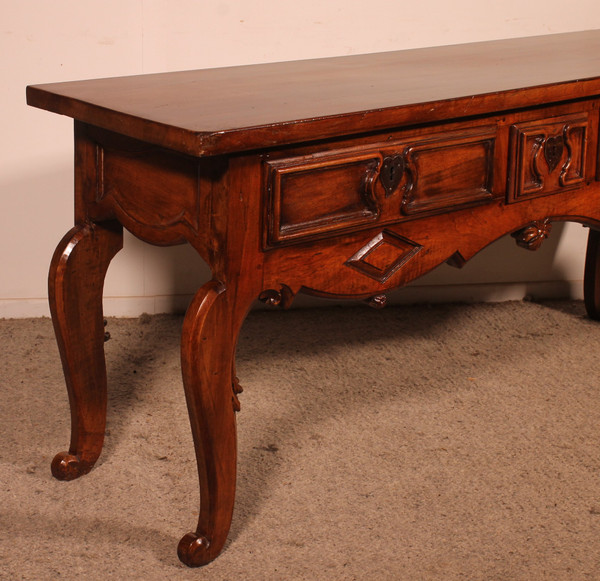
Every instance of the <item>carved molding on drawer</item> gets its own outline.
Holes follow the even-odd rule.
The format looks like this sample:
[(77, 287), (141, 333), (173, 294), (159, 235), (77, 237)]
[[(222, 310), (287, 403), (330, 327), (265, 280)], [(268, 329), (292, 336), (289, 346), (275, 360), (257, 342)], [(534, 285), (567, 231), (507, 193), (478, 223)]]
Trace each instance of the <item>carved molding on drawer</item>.
[(575, 116), (566, 116), (513, 125), (511, 129), (511, 147), (508, 192), (508, 202), (557, 193), (564, 190), (580, 186), (585, 180), (586, 157), (589, 128), (588, 114), (584, 112)]
[(423, 249), (421, 245), (387, 230), (383, 230), (362, 247), (351, 257), (346, 261), (346, 265), (383, 284), (396, 272)]

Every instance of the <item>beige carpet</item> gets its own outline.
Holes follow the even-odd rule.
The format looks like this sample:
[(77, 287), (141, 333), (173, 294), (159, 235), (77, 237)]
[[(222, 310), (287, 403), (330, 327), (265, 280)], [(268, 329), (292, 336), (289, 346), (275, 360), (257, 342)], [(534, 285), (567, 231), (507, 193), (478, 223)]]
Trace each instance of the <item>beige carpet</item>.
[(112, 339), (107, 345), (110, 391), (108, 435), (103, 456), (90, 475), (66, 484), (50, 477), (49, 464), (54, 454), (68, 446), (69, 419), (66, 395), (50, 322), (46, 319), (0, 321), (1, 442), (0, 455), (0, 579), (5, 580), (401, 580), (600, 580), (600, 386), (598, 382), (600, 326), (586, 319), (581, 303), (522, 303), (390, 308), (377, 312), (365, 307), (253, 313), (244, 327), (238, 353), (238, 371), (244, 390), (238, 417), (239, 447), (238, 500), (229, 542), (220, 558), (203, 569), (188, 570), (175, 557), (178, 538), (195, 527), (198, 491), (190, 432), (180, 379), (178, 341), (181, 318), (165, 316), (108, 320)]

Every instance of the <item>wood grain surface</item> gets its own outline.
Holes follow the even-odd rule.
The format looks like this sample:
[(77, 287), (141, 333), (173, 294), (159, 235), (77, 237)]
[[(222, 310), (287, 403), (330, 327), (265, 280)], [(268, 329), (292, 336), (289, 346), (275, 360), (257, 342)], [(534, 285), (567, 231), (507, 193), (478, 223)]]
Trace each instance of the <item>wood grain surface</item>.
[[(475, 115), (533, 105), (540, 99), (539, 87), (544, 87), (545, 101), (562, 101), (600, 92), (600, 31), (572, 33), (344, 57), (146, 75), (30, 86), (26, 92), (29, 104), (140, 139), (194, 155), (206, 155), (252, 149), (330, 137), (455, 117)], [(473, 100), (474, 95), (487, 95), (485, 99)]]

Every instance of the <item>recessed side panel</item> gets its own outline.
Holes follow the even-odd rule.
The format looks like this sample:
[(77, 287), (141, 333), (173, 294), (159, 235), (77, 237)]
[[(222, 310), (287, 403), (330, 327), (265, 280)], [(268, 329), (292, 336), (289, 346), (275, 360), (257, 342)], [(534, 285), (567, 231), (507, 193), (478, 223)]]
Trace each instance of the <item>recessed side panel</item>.
[[(202, 185), (208, 178), (203, 170), (206, 162), (94, 128), (84, 127), (79, 132), (78, 141), (87, 145), (88, 164), (90, 175), (86, 179), (90, 181), (83, 190), (95, 193), (95, 198), (87, 201), (89, 211), (93, 212), (94, 219), (103, 219), (114, 216), (129, 230), (140, 238), (154, 244), (168, 244), (181, 243), (189, 236), (198, 237), (202, 203), (206, 204), (201, 195)], [(216, 173), (213, 168), (209, 173)]]

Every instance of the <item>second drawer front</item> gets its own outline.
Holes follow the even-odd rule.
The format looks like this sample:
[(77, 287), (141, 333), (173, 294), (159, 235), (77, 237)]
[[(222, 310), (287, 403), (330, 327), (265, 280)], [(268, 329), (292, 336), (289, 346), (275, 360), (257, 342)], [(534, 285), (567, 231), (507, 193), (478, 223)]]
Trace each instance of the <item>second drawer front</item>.
[(586, 160), (589, 129), (589, 116), (586, 111), (570, 116), (562, 116), (525, 123), (516, 124), (511, 127), (511, 151), (508, 201), (512, 202), (556, 193), (578, 187), (583, 184), (586, 178)]

